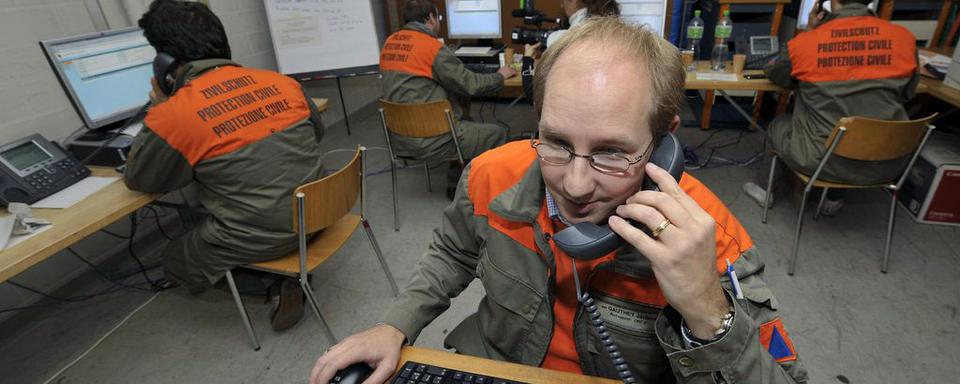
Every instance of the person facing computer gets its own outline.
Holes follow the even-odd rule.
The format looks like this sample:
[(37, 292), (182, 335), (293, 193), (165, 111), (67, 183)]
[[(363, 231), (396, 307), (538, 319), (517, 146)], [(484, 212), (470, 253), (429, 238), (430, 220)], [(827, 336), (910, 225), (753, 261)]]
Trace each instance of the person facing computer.
[[(407, 0), (403, 7), (404, 28), (387, 38), (380, 58), (381, 82), (384, 97), (387, 101), (413, 104), (448, 99), (458, 96), (476, 96), (493, 93), (502, 88), (505, 80), (516, 75), (516, 71), (508, 66), (501, 67), (496, 73), (476, 73), (467, 69), (451, 50), (437, 39), (442, 19), (437, 6), (432, 0)], [(461, 153), (466, 161), (489, 149), (504, 144), (506, 137), (505, 128), (498, 125), (467, 121), (458, 102), (451, 100)], [(448, 135), (429, 138), (417, 138), (403, 137), (391, 134), (391, 142), (396, 151), (425, 160), (451, 158), (455, 151), (453, 139)], [(459, 176), (459, 165), (451, 164), (447, 179), (447, 196), (451, 198)]]
[[(124, 179), (130, 189), (147, 192), (164, 193), (187, 187), (188, 204), (201, 206), (210, 213), (199, 226), (169, 243), (163, 251), (163, 268), (167, 278), (187, 286), (194, 294), (217, 282), (231, 269), (240, 265), (280, 257), (297, 248), (298, 238), (292, 229), (291, 196), (295, 187), (322, 177), (320, 140), (324, 132), (319, 113), (296, 81), (275, 72), (243, 67), (231, 61), (231, 50), (222, 24), (206, 5), (198, 2), (155, 0), (138, 22), (147, 40), (158, 52), (154, 70), (161, 72), (152, 80), (151, 102), (142, 131), (136, 136), (126, 164)], [(271, 322), (276, 331), (290, 328), (301, 318), (303, 311), (302, 292), (295, 280), (284, 279), (280, 285), (279, 299), (271, 315)]]

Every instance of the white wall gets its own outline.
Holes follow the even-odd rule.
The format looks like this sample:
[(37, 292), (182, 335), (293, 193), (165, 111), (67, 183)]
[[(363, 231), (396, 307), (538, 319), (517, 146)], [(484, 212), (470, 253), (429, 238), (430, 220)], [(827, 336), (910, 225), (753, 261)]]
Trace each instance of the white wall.
[(82, 0), (0, 0), (0, 142), (4, 142), (37, 132), (41, 133), (52, 139), (62, 138), (81, 126), (82, 122), (72, 107), (47, 62), (38, 44), (39, 40), (96, 31), (93, 23)]

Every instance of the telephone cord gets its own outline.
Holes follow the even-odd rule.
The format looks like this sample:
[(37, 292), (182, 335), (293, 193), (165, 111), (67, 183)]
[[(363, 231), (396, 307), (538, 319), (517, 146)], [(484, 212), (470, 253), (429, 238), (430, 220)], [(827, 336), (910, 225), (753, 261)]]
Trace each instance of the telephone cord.
[(617, 370), (620, 378), (624, 384), (635, 384), (636, 381), (618, 346), (607, 329), (596, 304), (593, 298), (586, 292), (582, 292), (575, 261), (577, 260), (571, 259), (573, 268), (573, 276), (578, 300), (584, 307), (590, 318), (590, 322), (594, 327), (601, 342), (611, 361)]

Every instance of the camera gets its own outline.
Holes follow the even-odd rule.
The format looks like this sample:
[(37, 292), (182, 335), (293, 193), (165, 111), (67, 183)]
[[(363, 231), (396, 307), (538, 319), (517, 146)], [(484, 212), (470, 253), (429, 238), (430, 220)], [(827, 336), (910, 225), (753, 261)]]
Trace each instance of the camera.
[[(522, 18), (525, 25), (532, 25), (536, 27), (519, 26), (512, 28), (511, 37), (512, 43), (517, 44), (535, 44), (539, 42), (545, 46), (548, 36), (554, 32), (560, 29), (561, 19), (549, 17), (544, 12), (534, 9), (534, 0), (527, 0), (523, 9), (516, 9), (511, 12), (512, 17)], [(545, 23), (555, 23), (557, 27), (544, 28), (542, 24)]]
[(548, 36), (560, 28), (547, 29), (541, 28), (527, 28), (523, 26), (517, 26), (512, 29), (511, 38), (512, 36), (512, 42), (516, 44), (535, 44), (539, 42), (546, 44)]

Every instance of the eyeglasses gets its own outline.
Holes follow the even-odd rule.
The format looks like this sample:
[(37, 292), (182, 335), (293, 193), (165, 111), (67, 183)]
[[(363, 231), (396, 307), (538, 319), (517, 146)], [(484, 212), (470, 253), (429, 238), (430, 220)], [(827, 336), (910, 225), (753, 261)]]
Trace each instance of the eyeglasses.
[(626, 172), (632, 166), (642, 161), (653, 147), (653, 140), (649, 143), (642, 153), (633, 160), (622, 154), (617, 153), (603, 152), (593, 153), (586, 155), (575, 154), (571, 149), (565, 147), (543, 142), (538, 139), (531, 139), (531, 146), (536, 149), (539, 158), (546, 163), (553, 165), (564, 165), (570, 163), (574, 157), (579, 157), (587, 159), (592, 168), (602, 173), (609, 174)]

